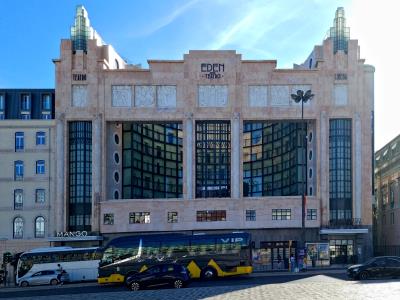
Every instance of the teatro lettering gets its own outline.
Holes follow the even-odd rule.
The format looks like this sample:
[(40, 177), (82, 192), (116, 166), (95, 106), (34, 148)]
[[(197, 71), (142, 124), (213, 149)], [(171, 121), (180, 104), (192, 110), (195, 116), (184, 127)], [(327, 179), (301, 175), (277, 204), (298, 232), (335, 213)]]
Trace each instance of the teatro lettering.
[(86, 81), (86, 74), (72, 74), (72, 79), (75, 81)]
[(73, 231), (69, 232), (58, 232), (56, 233), (56, 237), (84, 237), (88, 235), (88, 232), (86, 231)]
[(210, 64), (212, 63), (201, 63), (201, 76), (202, 78), (211, 79), (218, 79), (223, 77), (224, 68), (224, 64), (216, 63)]

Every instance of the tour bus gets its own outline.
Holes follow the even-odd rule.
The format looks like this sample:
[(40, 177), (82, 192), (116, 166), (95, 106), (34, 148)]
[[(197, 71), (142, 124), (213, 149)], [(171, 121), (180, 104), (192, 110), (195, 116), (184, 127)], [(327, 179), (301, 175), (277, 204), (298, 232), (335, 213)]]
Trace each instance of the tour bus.
[(69, 274), (69, 278), (70, 282), (79, 281), (89, 281), (97, 279), (98, 266), (102, 255), (98, 247), (84, 248), (60, 247), (51, 247), (47, 248), (38, 248), (30, 250), (20, 255), (17, 265), (16, 282), (18, 286), (24, 279), (39, 271), (50, 270), (55, 270), (60, 269), (58, 265)]
[(141, 272), (153, 265), (163, 263), (177, 263), (186, 266), (189, 271), (192, 278), (199, 278), (210, 279), (219, 276), (219, 277), (243, 274), (248, 274), (252, 272), (251, 259), (251, 239), (250, 234), (241, 232), (223, 234), (196, 234), (192, 235), (178, 234), (162, 234), (129, 236), (116, 238), (110, 241), (107, 246), (103, 249), (103, 256), (99, 265), (99, 272), (98, 283), (102, 284), (107, 283), (123, 283), (127, 276), (139, 272)]

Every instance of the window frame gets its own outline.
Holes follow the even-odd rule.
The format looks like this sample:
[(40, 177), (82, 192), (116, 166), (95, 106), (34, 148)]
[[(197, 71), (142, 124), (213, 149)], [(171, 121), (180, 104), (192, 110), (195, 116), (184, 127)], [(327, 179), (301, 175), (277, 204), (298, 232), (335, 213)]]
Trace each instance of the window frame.
[(41, 175), (46, 174), (45, 161), (46, 160), (37, 160), (36, 163), (36, 173), (37, 175)]
[[(42, 204), (46, 202), (46, 196), (45, 189), (43, 188), (37, 188), (39, 189), (35, 189), (35, 203), (37, 203)], [(42, 197), (43, 199), (43, 201), (39, 201), (39, 196), (42, 192), (43, 196)]]
[[(45, 236), (45, 218), (42, 216), (37, 216), (35, 219), (35, 238), (44, 238)], [(39, 229), (43, 229), (39, 231), (38, 230), (38, 224), (40, 225), (41, 225)], [(40, 221), (42, 222), (38, 223), (38, 222), (40, 218)]]
[(25, 145), (24, 132), (15, 132), (15, 152), (23, 151), (25, 149)]
[(46, 145), (46, 132), (42, 131), (38, 131), (37, 133), (36, 131), (36, 145), (39, 146)]
[(17, 180), (23, 180), (24, 176), (24, 162), (21, 160), (16, 160), (18, 161), (14, 161), (14, 179)]
[[(16, 239), (23, 239), (24, 233), (24, 221), (22, 217), (18, 216), (13, 219), (13, 238)], [(18, 225), (20, 225), (20, 230), (17, 231), (16, 225), (17, 225), (17, 220), (19, 224)]]
[[(24, 196), (23, 189), (14, 189), (14, 210), (22, 210), (23, 208)], [(19, 199), (22, 201), (17, 201)]]

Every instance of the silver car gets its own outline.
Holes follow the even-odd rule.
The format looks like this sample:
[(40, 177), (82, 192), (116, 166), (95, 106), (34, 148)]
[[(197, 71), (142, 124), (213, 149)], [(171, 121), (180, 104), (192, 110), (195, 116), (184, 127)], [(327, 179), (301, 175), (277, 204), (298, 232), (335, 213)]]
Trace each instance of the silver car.
[(23, 277), (20, 282), (20, 287), (25, 287), (31, 285), (44, 285), (48, 284), (52, 285), (56, 285), (62, 282), (68, 282), (69, 280), (69, 276), (65, 271), (63, 272), (56, 270), (46, 270), (42, 271), (39, 271), (35, 273), (30, 276)]

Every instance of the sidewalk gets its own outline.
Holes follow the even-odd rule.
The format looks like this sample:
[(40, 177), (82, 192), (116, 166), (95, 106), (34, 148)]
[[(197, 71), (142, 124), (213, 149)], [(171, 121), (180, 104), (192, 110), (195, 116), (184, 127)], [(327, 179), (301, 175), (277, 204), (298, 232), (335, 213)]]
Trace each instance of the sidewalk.
[(280, 276), (297, 275), (301, 276), (302, 275), (309, 275), (332, 274), (345, 274), (347, 270), (347, 268), (351, 265), (330, 265), (332, 266), (325, 267), (321, 267), (309, 268), (305, 271), (299, 272), (291, 272), (288, 270), (281, 270), (259, 271), (255, 271), (251, 274), (249, 276), (253, 277), (274, 276)]

